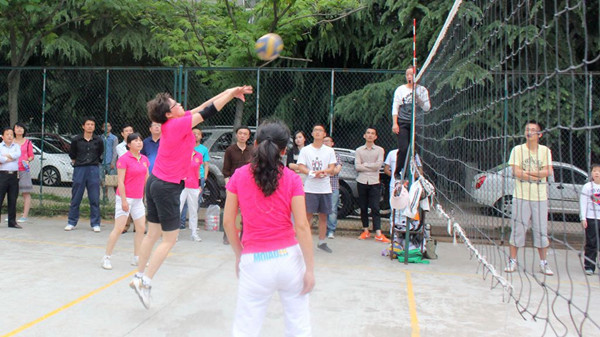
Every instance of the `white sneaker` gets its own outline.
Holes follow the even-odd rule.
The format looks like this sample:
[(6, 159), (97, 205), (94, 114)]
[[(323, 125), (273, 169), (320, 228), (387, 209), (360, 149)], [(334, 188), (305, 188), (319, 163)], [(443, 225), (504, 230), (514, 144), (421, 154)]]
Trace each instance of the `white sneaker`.
[(130, 283), (130, 287), (135, 290), (140, 300), (146, 309), (149, 309), (150, 305), (151, 302), (150, 297), (151, 286), (143, 284), (142, 278), (134, 277)]
[(334, 233), (332, 232), (330, 232), (327, 236), (328, 239), (335, 239)]
[(139, 256), (133, 256), (132, 260), (131, 261), (131, 265), (134, 266), (138, 266), (139, 258)]
[(585, 274), (589, 276), (593, 275), (594, 271), (591, 269), (585, 269)]
[(106, 256), (104, 256), (102, 260), (102, 264), (101, 265), (103, 269), (110, 270), (112, 269), (112, 266), (110, 261), (110, 257)]
[(100, 226), (93, 226), (92, 229), (94, 232), (99, 233), (101, 231)]
[(540, 262), (540, 265), (541, 273), (545, 275), (552, 276), (554, 275), (553, 271), (549, 268), (548, 263)]
[(74, 229), (76, 227), (73, 225), (67, 224), (69, 225), (65, 226), (64, 230), (66, 231), (70, 231)]
[(509, 261), (507, 265), (504, 270), (505, 272), (510, 273), (514, 272), (517, 270), (516, 261), (512, 259), (509, 259)]
[(202, 240), (198, 234), (196, 233), (191, 235), (191, 240), (195, 241), (196, 242), (201, 242)]

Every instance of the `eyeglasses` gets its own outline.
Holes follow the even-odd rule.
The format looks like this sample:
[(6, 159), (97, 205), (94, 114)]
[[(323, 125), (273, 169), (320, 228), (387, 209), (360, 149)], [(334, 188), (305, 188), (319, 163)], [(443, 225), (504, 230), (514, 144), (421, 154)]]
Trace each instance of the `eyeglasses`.
[(181, 104), (177, 102), (175, 103), (174, 104), (174, 105), (170, 107), (169, 111), (170, 110), (171, 110), (178, 105), (182, 105)]

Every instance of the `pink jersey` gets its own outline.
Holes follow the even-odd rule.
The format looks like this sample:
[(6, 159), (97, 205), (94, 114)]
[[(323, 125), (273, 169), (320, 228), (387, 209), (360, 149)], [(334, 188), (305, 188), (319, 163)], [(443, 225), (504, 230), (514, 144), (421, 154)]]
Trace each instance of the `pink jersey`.
[(162, 133), (156, 159), (153, 167), (152, 174), (161, 180), (177, 184), (186, 179), (189, 174), (189, 170), (190, 156), (182, 154), (192, 152), (195, 145), (195, 138), (192, 132), (191, 111), (186, 111), (184, 116), (179, 118), (173, 118), (166, 121), (161, 128)]
[(191, 163), (189, 166), (189, 173), (187, 178), (185, 181), (185, 188), (198, 189), (200, 188), (199, 179), (200, 166), (203, 162), (203, 157), (201, 153), (194, 151), (191, 158)]
[(287, 168), (283, 168), (283, 174), (280, 178), (277, 190), (267, 198), (255, 183), (250, 163), (236, 170), (230, 179), (226, 187), (228, 191), (237, 195), (243, 219), (244, 232), (242, 237), (243, 253), (267, 252), (288, 247), (297, 244), (295, 233), (291, 219), (291, 202), (293, 196), (304, 196), (302, 181), (299, 175)]
[(21, 156), (19, 157), (18, 164), (19, 171), (25, 171), (26, 169), (23, 164), (22, 160), (29, 160), (27, 159), (34, 156), (32, 143), (31, 141), (27, 139), (21, 146)]
[[(126, 170), (124, 182), (126, 198), (140, 199), (143, 198), (145, 179), (148, 173), (149, 161), (147, 157), (141, 154), (139, 160), (132, 155), (130, 151), (128, 151), (118, 159), (116, 165), (117, 169), (124, 169)], [(119, 189), (117, 188), (116, 194), (121, 196)]]

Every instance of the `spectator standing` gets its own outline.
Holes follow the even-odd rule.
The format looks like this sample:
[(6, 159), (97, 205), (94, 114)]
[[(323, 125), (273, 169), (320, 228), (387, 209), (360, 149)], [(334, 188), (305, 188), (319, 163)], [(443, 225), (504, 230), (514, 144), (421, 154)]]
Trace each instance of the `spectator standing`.
[(301, 175), (303, 182), (305, 181), (306, 177), (305, 175), (300, 173), (299, 167), (297, 163), (299, 156), (300, 150), (305, 147), (307, 139), (306, 134), (302, 131), (296, 131), (294, 135), (294, 139), (292, 147), (286, 158), (286, 165), (291, 169), (297, 173)]
[[(200, 154), (202, 161), (202, 165), (200, 165), (199, 174), (200, 179), (199, 186), (198, 205), (196, 209), (196, 222), (197, 220), (197, 212), (200, 205), (202, 201), (202, 196), (204, 189), (205, 182), (209, 171), (209, 163), (205, 161), (205, 157), (210, 161), (208, 150), (205, 146), (201, 144), (202, 138), (202, 131), (196, 127), (192, 131), (195, 137), (196, 141), (196, 146), (194, 149), (194, 151)], [(182, 204), (183, 208), (181, 214), (180, 229), (185, 229), (186, 215), (188, 212), (188, 208), (187, 201), (183, 199)], [(195, 241), (201, 241), (200, 239)]]
[(327, 216), (332, 212), (332, 191), (329, 176), (333, 174), (336, 164), (335, 151), (322, 143), (326, 135), (325, 127), (319, 123), (313, 127), (312, 135), (314, 140), (312, 144), (304, 147), (300, 152), (298, 163), (300, 172), (307, 175), (304, 185), (306, 202), (307, 218), (311, 219), (314, 213), (318, 213), (318, 237), (319, 239), (317, 247), (326, 252), (333, 253), (325, 241), (326, 235), (326, 226)]
[(5, 197), (7, 198), (8, 227), (20, 229), (23, 228), (16, 222), (16, 203), (19, 191), (19, 186), (18, 175), (19, 167), (18, 162), (21, 155), (21, 148), (18, 144), (14, 143), (14, 133), (13, 129), (7, 127), (2, 130), (2, 138), (3, 140), (0, 144), (0, 206), (2, 205)]
[(121, 157), (122, 156), (127, 153), (127, 138), (130, 134), (134, 133), (134, 128), (130, 125), (127, 124), (122, 127), (121, 131), (121, 135), (123, 139), (123, 141), (116, 146), (117, 158)]
[(161, 123), (151, 122), (149, 129), (151, 135), (144, 139), (144, 146), (141, 153), (148, 157), (150, 164), (150, 174), (152, 171), (157, 154), (160, 143), (160, 139), (162, 134)]
[[(253, 146), (246, 143), (250, 139), (251, 130), (246, 126), (240, 126), (235, 130), (236, 138), (236, 142), (228, 147), (225, 152), (224, 156), (223, 171), (222, 169), (226, 184), (236, 169), (249, 163), (252, 157)], [(223, 235), (223, 244), (229, 244), (228, 239), (225, 233)], [(243, 220), (240, 220), (240, 226), (239, 230), (243, 232)]]
[(22, 123), (19, 122), (14, 125), (13, 130), (15, 136), (14, 143), (20, 146), (21, 152), (18, 163), (19, 169), (19, 191), (23, 197), (23, 211), (22, 216), (16, 221), (19, 223), (27, 222), (29, 212), (31, 205), (31, 193), (33, 190), (32, 180), (30, 172), (30, 162), (34, 160), (34, 155), (32, 142), (28, 139), (25, 138), (26, 132), (26, 126)]
[(82, 126), (83, 134), (75, 136), (72, 141), (69, 155), (72, 161), (74, 167), (72, 187), (72, 196), (69, 210), (68, 223), (64, 229), (67, 231), (73, 230), (77, 224), (79, 219), (79, 209), (82, 199), (84, 191), (87, 190), (88, 197), (90, 205), (90, 218), (91, 226), (94, 232), (100, 232), (100, 220), (99, 198), (100, 190), (99, 167), (101, 163), (104, 150), (103, 142), (101, 138), (94, 134), (96, 124), (94, 117), (85, 117)]
[[(335, 239), (335, 231), (337, 227), (337, 218), (340, 201), (339, 180), (339, 174), (342, 168), (342, 163), (339, 155), (334, 151), (336, 159), (336, 164), (333, 173), (330, 177), (330, 183), (332, 190), (332, 208), (331, 213), (327, 216), (327, 239)], [(335, 144), (334, 139), (330, 136), (326, 136), (323, 143), (327, 146), (333, 148)]]
[(413, 67), (409, 67), (405, 73), (407, 83), (398, 87), (395, 91), (392, 106), (392, 130), (397, 136), (398, 141), (397, 166), (394, 174), (397, 178), (400, 172), (403, 168), (411, 137), (412, 114), (413, 98), (413, 88), (416, 95), (416, 106), (420, 107), (424, 112), (429, 111), (431, 107), (428, 90), (424, 87), (416, 84), (414, 81), (414, 71)]
[(379, 171), (382, 166), (384, 157), (384, 149), (374, 144), (378, 134), (374, 128), (367, 128), (363, 137), (366, 141), (366, 144), (356, 149), (355, 156), (355, 167), (358, 173), (356, 180), (359, 197), (358, 200), (360, 208), (361, 220), (363, 227), (363, 233), (358, 237), (361, 241), (370, 237), (369, 227), (368, 210), (370, 207), (372, 216), (373, 228), (376, 234), (375, 240), (386, 243), (390, 242), (381, 231), (381, 221), (379, 200), (381, 196), (381, 187)]
[(202, 241), (198, 233), (198, 201), (200, 193), (200, 182), (199, 177), (200, 167), (203, 161), (202, 155), (194, 150), (191, 150), (191, 164), (189, 164), (189, 173), (185, 181), (185, 185), (180, 197), (180, 210), (182, 217), (185, 217), (184, 206), (185, 205), (189, 211), (189, 226), (192, 232), (191, 237), (192, 240), (198, 242)]
[(598, 251), (600, 246), (599, 242), (600, 236), (600, 164), (593, 164), (591, 171), (591, 181), (585, 184), (582, 189), (580, 196), (580, 217), (582, 225), (585, 231), (584, 268), (586, 275), (593, 275), (597, 265)]
[(511, 152), (508, 164), (511, 166), (515, 182), (512, 206), (510, 246), (510, 258), (504, 272), (514, 272), (517, 268), (517, 259), (518, 247), (525, 247), (525, 238), (528, 227), (532, 228), (534, 246), (537, 248), (540, 260), (540, 269), (543, 274), (550, 276), (554, 274), (547, 263), (546, 258), (549, 241), (547, 233), (548, 219), (548, 209), (547, 178), (553, 174), (552, 161), (552, 155), (549, 148), (539, 143), (542, 133), (542, 126), (537, 122), (532, 120), (527, 122), (525, 126), (525, 133), (526, 143), (514, 147)]
[(107, 187), (104, 185), (106, 175), (112, 175), (116, 174), (116, 168), (115, 168), (117, 157), (117, 153), (116, 149), (118, 142), (118, 137), (111, 133), (112, 129), (111, 123), (107, 122), (102, 125), (102, 130), (103, 132), (101, 136), (102, 140), (103, 140), (105, 152), (103, 156), (102, 164), (100, 172), (103, 189), (103, 200), (106, 202), (108, 199)]

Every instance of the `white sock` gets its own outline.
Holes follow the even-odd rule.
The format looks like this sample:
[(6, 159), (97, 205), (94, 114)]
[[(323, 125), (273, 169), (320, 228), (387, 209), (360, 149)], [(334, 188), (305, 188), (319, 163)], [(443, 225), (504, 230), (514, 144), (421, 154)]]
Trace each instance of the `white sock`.
[(134, 277), (139, 278), (143, 278), (143, 273), (139, 272), (136, 272), (136, 275), (135, 273)]
[(143, 275), (142, 278), (143, 284), (149, 286), (151, 285), (151, 278), (150, 278), (145, 275)]
[(323, 240), (319, 239), (319, 243), (318, 244), (320, 245), (326, 242), (327, 241)]

